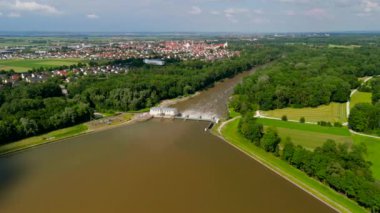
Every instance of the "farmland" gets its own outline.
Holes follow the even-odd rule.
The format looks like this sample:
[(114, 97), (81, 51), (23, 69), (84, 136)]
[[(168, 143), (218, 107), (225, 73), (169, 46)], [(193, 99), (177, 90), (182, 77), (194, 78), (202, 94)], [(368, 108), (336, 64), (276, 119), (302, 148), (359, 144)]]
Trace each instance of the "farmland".
[(20, 59), (16, 60), (1, 60), (0, 63), (0, 70), (9, 70), (13, 69), (16, 72), (25, 72), (29, 70), (34, 68), (38, 68), (42, 67), (47, 68), (63, 66), (69, 66), (75, 64), (76, 64), (82, 61), (81, 59), (29, 59), (31, 60), (25, 59)]

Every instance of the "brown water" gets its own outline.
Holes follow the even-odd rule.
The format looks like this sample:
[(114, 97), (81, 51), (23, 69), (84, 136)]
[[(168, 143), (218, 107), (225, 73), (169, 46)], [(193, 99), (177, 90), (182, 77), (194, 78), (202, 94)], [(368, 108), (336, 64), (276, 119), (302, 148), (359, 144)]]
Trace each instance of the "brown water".
[[(133, 213), (148, 212), (219, 212), (288, 212), (292, 213), (335, 212), (330, 208), (244, 154), (204, 130), (208, 123), (191, 121), (155, 119), (147, 122), (112, 129), (67, 140), (63, 142), (46, 145), (10, 156), (0, 158), (0, 213), (87, 212), (129, 212)], [(226, 115), (226, 101), (231, 93), (233, 86), (249, 73), (244, 73), (232, 79), (226, 80), (196, 97), (176, 106), (182, 110), (199, 110), (207, 113), (211, 112), (218, 115)]]
[(1, 159), (0, 164), (1, 179), (0, 213), (17, 212), (167, 212), (301, 212), (333, 212), (331, 209), (301, 190), (219, 139), (202, 130), (209, 124), (202, 122), (171, 120), (151, 120), (151, 121), (130, 126), (121, 127), (44, 146)]

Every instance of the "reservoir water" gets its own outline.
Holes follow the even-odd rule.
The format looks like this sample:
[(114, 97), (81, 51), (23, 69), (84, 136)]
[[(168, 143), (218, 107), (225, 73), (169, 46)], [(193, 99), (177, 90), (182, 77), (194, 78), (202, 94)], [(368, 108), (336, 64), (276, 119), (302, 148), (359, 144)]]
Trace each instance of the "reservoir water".
[[(78, 212), (192, 212), (288, 212), (293, 213), (334, 212), (332, 209), (266, 168), (254, 160), (204, 130), (208, 123), (192, 121), (154, 119), (149, 121), (99, 132), (40, 147), (0, 158), (0, 213)], [(230, 81), (240, 82), (242, 75), (238, 78), (230, 79), (216, 86), (220, 89), (215, 93), (227, 95), (215, 95), (208, 90), (208, 95), (219, 100), (225, 99), (230, 92), (225, 89), (231, 87)], [(181, 103), (184, 109), (194, 109), (197, 99), (207, 101), (202, 95), (190, 100), (188, 105)]]

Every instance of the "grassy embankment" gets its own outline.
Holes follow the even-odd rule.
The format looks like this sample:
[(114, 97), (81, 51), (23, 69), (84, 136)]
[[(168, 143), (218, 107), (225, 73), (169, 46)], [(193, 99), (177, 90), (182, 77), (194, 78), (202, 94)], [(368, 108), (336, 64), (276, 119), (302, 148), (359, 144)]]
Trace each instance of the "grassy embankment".
[(301, 117), (305, 117), (307, 122), (316, 122), (320, 121), (333, 122), (339, 122), (343, 123), (347, 122), (346, 108), (346, 104), (336, 103), (331, 103), (331, 104), (318, 107), (314, 108), (287, 108), (268, 111), (261, 111), (262, 115), (270, 117), (280, 118), (285, 114), (289, 120), (294, 120), (298, 121)]
[(356, 104), (361, 103), (372, 103), (372, 93), (368, 92), (356, 92), (356, 94), (355, 92), (351, 98), (350, 108), (353, 108)]
[(359, 206), (354, 202), (347, 198), (343, 195), (336, 192), (327, 186), (314, 179), (309, 177), (301, 171), (293, 167), (286, 162), (263, 150), (257, 147), (251, 143), (238, 132), (238, 128), (239, 118), (225, 125), (222, 131), (222, 135), (227, 141), (241, 150), (270, 168), (289, 180), (316, 196), (320, 199), (328, 203), (333, 206), (340, 211), (345, 212), (367, 212)]
[(69, 138), (88, 133), (102, 130), (114, 127), (120, 125), (124, 124), (132, 120), (134, 115), (133, 113), (121, 113), (123, 114), (114, 115), (97, 120), (91, 121), (84, 124), (80, 124), (75, 126), (62, 129), (54, 131), (48, 133), (33, 137), (28, 138), (15, 142), (0, 146), (0, 155), (11, 153), (30, 148), (44, 144), (50, 143)]
[(17, 72), (25, 72), (33, 68), (37, 68), (44, 67), (46, 68), (64, 66), (64, 65), (68, 66), (76, 64), (84, 60), (80, 59), (18, 59), (16, 60), (0, 60), (0, 70), (8, 70), (12, 69), (16, 71)]

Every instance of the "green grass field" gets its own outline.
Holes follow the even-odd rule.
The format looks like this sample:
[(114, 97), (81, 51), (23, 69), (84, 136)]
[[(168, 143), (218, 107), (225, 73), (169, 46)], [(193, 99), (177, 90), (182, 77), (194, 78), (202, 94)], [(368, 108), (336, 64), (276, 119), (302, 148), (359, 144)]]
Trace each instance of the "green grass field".
[(346, 143), (350, 145), (351, 145), (353, 141), (352, 141), (351, 137), (347, 136), (343, 136), (328, 134), (326, 134), (311, 132), (300, 130), (291, 129), (283, 128), (277, 128), (279, 134), (283, 142), (288, 137), (290, 137), (294, 143), (295, 144), (300, 145), (307, 149), (312, 150), (313, 150), (318, 147), (321, 147), (326, 141), (330, 139), (335, 141), (338, 143)]
[(304, 124), (291, 122), (287, 122), (278, 120), (262, 119), (262, 118), (257, 121), (262, 124), (266, 127), (276, 127), (280, 136), (284, 142), (287, 137), (290, 137), (295, 144), (300, 145), (308, 149), (312, 150), (316, 148), (321, 146), (329, 139), (333, 140), (339, 143), (345, 143), (352, 144), (353, 142), (351, 135), (347, 128), (328, 127), (324, 127), (316, 125), (310, 124)]
[(356, 104), (361, 103), (372, 103), (372, 93), (366, 92), (356, 92), (351, 98), (350, 108), (353, 108)]
[(225, 139), (229, 142), (260, 162), (278, 172), (283, 176), (294, 182), (303, 188), (307, 190), (333, 206), (338, 209), (342, 212), (367, 212), (359, 206), (354, 202), (350, 200), (343, 195), (336, 192), (325, 185), (312, 178), (308, 177), (306, 174), (271, 154), (267, 153), (263, 150), (257, 147), (251, 143), (240, 134), (238, 132), (238, 127), (239, 119), (236, 119), (225, 126), (222, 130), (222, 134)]
[(329, 134), (341, 136), (350, 136), (350, 133), (347, 128), (329, 127), (324, 127), (312, 124), (305, 124), (293, 122), (287, 122), (279, 120), (274, 120), (261, 118), (257, 121), (265, 126), (271, 126), (279, 128), (283, 128), (292, 129), (311, 132)]
[(335, 48), (348, 49), (353, 49), (362, 47), (359, 45), (337, 45), (331, 44), (327, 46), (330, 48)]
[(306, 121), (309, 122), (327, 121), (330, 122), (339, 122), (343, 123), (347, 122), (346, 113), (346, 104), (336, 103), (331, 103), (331, 104), (318, 107), (314, 108), (299, 108), (301, 109), (294, 108), (290, 108), (280, 109), (269, 111), (262, 111), (261, 113), (265, 116), (271, 117), (280, 118), (285, 114), (289, 120), (296, 120), (298, 121), (301, 117), (305, 117)]
[(54, 67), (62, 66), (66, 65), (67, 66), (71, 65), (76, 64), (82, 61), (82, 59), (33, 59), (29, 59), (21, 60), (23, 59), (19, 59), (15, 60), (0, 60), (0, 70), (8, 70), (12, 69), (16, 71), (17, 72), (25, 72), (33, 68), (38, 68), (43, 67), (47, 68)]
[(75, 136), (83, 133), (87, 131), (88, 129), (87, 125), (83, 124), (79, 125), (63, 129), (51, 132), (43, 135), (32, 137), (16, 142), (0, 146), (0, 155), (10, 152), (12, 152), (39, 145), (56, 141), (62, 139)]

